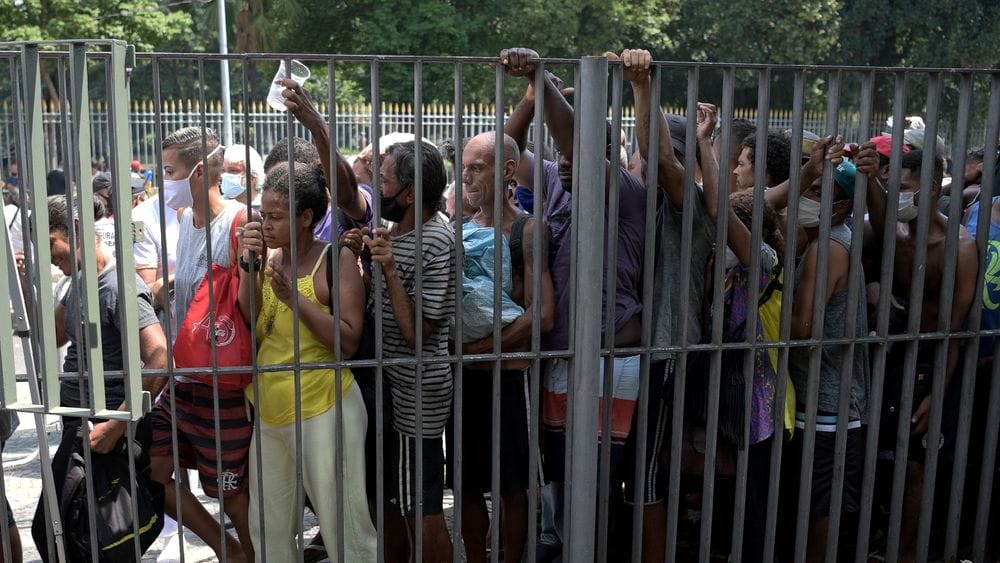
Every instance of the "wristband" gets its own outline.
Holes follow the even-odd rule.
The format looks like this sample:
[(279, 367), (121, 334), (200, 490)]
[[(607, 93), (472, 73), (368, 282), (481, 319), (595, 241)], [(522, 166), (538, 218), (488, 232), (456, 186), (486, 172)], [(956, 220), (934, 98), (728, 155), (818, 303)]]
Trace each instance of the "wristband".
[[(249, 273), (250, 271), (250, 263), (242, 256), (240, 256), (239, 261), (239, 265), (242, 270)], [(262, 261), (260, 257), (257, 257), (254, 262), (254, 267), (255, 271), (260, 272)]]

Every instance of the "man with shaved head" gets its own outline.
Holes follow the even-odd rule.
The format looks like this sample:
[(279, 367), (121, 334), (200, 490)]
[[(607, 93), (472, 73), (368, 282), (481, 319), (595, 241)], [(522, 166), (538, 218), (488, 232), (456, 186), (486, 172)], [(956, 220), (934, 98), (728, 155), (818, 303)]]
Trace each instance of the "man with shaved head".
[[(466, 223), (466, 229), (481, 227), (493, 229), (497, 223), (510, 247), (513, 284), (512, 299), (525, 311), (501, 331), (501, 352), (529, 352), (533, 324), (534, 278), (540, 275), (540, 328), (544, 333), (551, 329), (554, 310), (553, 289), (547, 258), (548, 231), (544, 226), (538, 231), (531, 216), (516, 208), (506, 193), (501, 194), (499, 210), (495, 206), (497, 190), (506, 190), (511, 186), (520, 156), (518, 145), (510, 136), (502, 134), (501, 162), (496, 161), (497, 133), (490, 131), (469, 140), (464, 150), (462, 167), (463, 199), (478, 211)], [(463, 532), (469, 562), (487, 561), (487, 539), (491, 524), (483, 495), (491, 492), (491, 437), (497, 429), (492, 429), (493, 387), (492, 362), (470, 364), (464, 371), (462, 396), (455, 399), (463, 401), (462, 468)], [(530, 363), (526, 360), (508, 360), (501, 363), (500, 386), (500, 467), (501, 529), (505, 560), (520, 561), (523, 554), (527, 530), (527, 491), (529, 484), (529, 443), (526, 393)], [(480, 340), (463, 344), (463, 352), (470, 354), (493, 352), (493, 334)], [(541, 238), (540, 270), (534, 268), (534, 242), (536, 234)], [(500, 166), (501, 183), (497, 185), (494, 174)]]

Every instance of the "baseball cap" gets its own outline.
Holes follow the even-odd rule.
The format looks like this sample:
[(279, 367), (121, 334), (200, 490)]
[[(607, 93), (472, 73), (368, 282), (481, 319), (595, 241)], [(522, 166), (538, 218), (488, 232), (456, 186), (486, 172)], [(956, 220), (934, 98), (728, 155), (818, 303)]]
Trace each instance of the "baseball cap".
[(130, 176), (131, 188), (131, 192), (132, 196), (146, 194), (145, 185), (145, 178), (141, 175), (133, 171)]
[(849, 198), (853, 199), (855, 191), (855, 186), (856, 168), (853, 163), (845, 159), (835, 168), (833, 176), (836, 183), (845, 191)]

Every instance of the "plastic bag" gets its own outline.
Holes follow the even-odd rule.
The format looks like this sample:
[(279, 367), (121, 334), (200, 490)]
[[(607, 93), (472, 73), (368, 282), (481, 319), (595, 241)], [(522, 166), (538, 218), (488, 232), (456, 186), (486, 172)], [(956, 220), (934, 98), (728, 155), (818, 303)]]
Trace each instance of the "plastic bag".
[[(491, 335), (494, 327), (495, 248), (494, 227), (479, 227), (467, 222), (463, 228), (463, 243), (465, 254), (463, 274), (463, 342), (476, 341)], [(513, 290), (512, 271), (510, 253), (506, 239), (501, 237), (502, 251), (501, 278), (501, 326), (505, 326), (524, 313), (524, 309), (515, 302), (510, 295)]]

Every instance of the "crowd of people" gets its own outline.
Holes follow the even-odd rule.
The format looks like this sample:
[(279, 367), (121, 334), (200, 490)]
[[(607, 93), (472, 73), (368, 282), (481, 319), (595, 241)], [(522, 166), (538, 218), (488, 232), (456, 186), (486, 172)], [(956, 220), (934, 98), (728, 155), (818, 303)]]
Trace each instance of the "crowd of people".
[[(284, 139), (263, 158), (251, 146), (224, 147), (211, 129), (187, 126), (162, 139), (163, 196), (145, 198), (150, 185), (138, 169), (127, 183), (101, 172), (93, 178), (98, 286), (104, 369), (122, 370), (120, 301), (137, 299), (143, 368), (165, 369), (172, 338), (187, 329), (199, 288), (214, 265), (239, 272), (232, 304), (255, 334), (257, 366), (271, 366), (250, 385), (232, 388), (192, 375), (142, 378), (155, 403), (141, 423), (152, 481), (163, 484), (165, 513), (177, 517), (226, 560), (295, 561), (298, 550), (298, 463), (306, 503), (321, 528), (307, 554), (320, 557), (322, 545), (342, 545), (347, 561), (376, 560), (376, 513), (383, 510), (386, 561), (408, 561), (420, 529), (424, 561), (450, 561), (453, 550), (442, 499), (450, 487), (461, 502), (461, 536), (467, 561), (487, 561), (492, 534), (498, 534), (504, 560), (523, 560), (530, 520), (540, 516), (537, 559), (550, 562), (562, 552), (568, 392), (572, 377), (612, 378), (610, 403), (595, 396), (594, 413), (611, 408), (609, 445), (612, 504), (642, 503), (641, 546), (629, 546), (631, 511), (612, 511), (612, 560), (627, 560), (630, 547), (641, 548), (643, 561), (663, 561), (666, 544), (668, 470), (675, 455), (687, 469), (699, 465), (710, 410), (719, 409), (716, 505), (734, 507), (733, 460), (740, 450), (748, 455), (742, 558), (763, 562), (773, 446), (782, 441), (778, 521), (792, 524), (800, 507), (808, 506), (807, 561), (824, 561), (828, 542), (840, 542), (842, 555), (854, 558), (853, 532), (863, 502), (874, 502), (874, 527), (886, 526), (895, 458), (905, 450), (905, 481), (899, 549), (903, 561), (915, 560), (922, 491), (950, 483), (961, 409), (972, 409), (968, 495), (977, 491), (995, 338), (983, 337), (977, 350), (960, 339), (891, 340), (887, 345), (842, 342), (868, 336), (879, 324), (879, 303), (889, 301), (889, 335), (964, 330), (977, 317), (985, 330), (1000, 323), (1000, 287), (993, 278), (1000, 247), (1000, 197), (991, 202), (988, 252), (982, 265), (976, 243), (984, 156), (996, 143), (969, 153), (964, 170), (946, 173), (941, 146), (912, 129), (902, 141), (887, 134), (847, 144), (836, 132), (792, 138), (791, 131), (767, 131), (764, 147), (749, 120), (722, 124), (716, 105), (697, 104), (695, 145), (686, 144), (687, 118), (662, 114), (652, 97), (651, 58), (645, 50), (625, 50), (619, 57), (634, 97), (636, 124), (634, 151), (611, 155), (618, 132), (607, 126), (605, 192), (617, 189), (617, 215), (605, 217), (605, 253), (615, 243), (616, 262), (603, 265), (604, 310), (602, 346), (635, 350), (648, 332), (654, 350), (713, 342), (713, 327), (721, 325), (723, 342), (764, 342), (782, 340), (782, 292), (791, 289), (790, 339), (838, 341), (788, 348), (787, 370), (781, 369), (778, 346), (721, 353), (721, 386), (711, 386), (711, 354), (654, 351), (644, 390), (639, 355), (618, 354), (596, 374), (573, 374), (569, 359), (548, 359), (536, 373), (528, 359), (502, 359), (496, 380), (493, 360), (463, 364), (461, 394), (455, 393), (452, 353), (531, 352), (535, 326), (544, 352), (570, 349), (574, 246), (574, 111), (556, 75), (535, 76), (537, 53), (517, 47), (500, 53), (500, 63), (510, 77), (523, 77), (526, 91), (503, 127), (468, 139), (461, 150), (461, 202), (448, 182), (446, 149), (410, 135), (391, 134), (349, 160), (332, 149), (328, 125), (300, 85), (285, 79), (285, 106), (313, 137)], [(133, 219), (145, 225), (134, 246), (137, 295), (121, 296), (115, 265), (114, 190), (132, 189)], [(47, 201), (51, 263), (72, 277), (81, 220), (66, 203), (65, 182)], [(55, 308), (58, 343), (69, 342), (63, 372), (81, 373), (80, 298), (73, 278)], [(176, 466), (197, 471), (203, 492), (222, 501), (236, 534), (220, 533), (220, 524), (175, 473)], [(126, 422), (91, 420), (90, 450), (109, 453), (126, 433)], [(878, 413), (876, 499), (860, 498), (873, 413)], [(53, 465), (57, 486), (84, 420), (67, 417)], [(936, 483), (924, 478), (929, 421), (936, 408), (942, 415)], [(556, 156), (526, 142), (539, 95)], [(387, 360), (377, 369), (291, 368), (349, 358)], [(64, 379), (61, 405), (90, 407), (86, 385)], [(124, 409), (125, 383), (111, 378), (101, 408)], [(685, 505), (699, 507), (699, 466), (682, 480)], [(791, 561), (795, 525), (780, 525), (776, 557)], [(891, 287), (881, 288), (882, 252), (894, 232)], [(499, 499), (492, 498), (492, 442), (499, 433)], [(804, 456), (813, 456), (809, 498), (798, 497)], [(831, 506), (842, 507), (841, 537), (826, 537)], [(531, 432), (539, 432), (541, 472), (530, 472)], [(541, 484), (540, 515), (528, 513), (531, 481)], [(656, 185), (655, 225), (647, 225), (647, 185)], [(673, 397), (674, 378), (686, 360), (686, 396)], [(32, 534), (44, 553), (45, 525), (41, 504)], [(963, 382), (961, 363), (975, 353), (978, 369)], [(384, 507), (375, 505), (378, 467), (383, 467)], [(384, 424), (383, 458), (376, 455), (376, 417)], [(852, 257), (860, 253), (865, 280), (852, 279)], [(962, 386), (975, 385), (974, 405), (960, 404)], [(979, 276), (985, 276), (981, 310), (972, 310)], [(869, 548), (875, 556), (885, 550), (885, 535), (875, 534)], [(456, 263), (456, 225), (461, 225), (464, 263)], [(643, 295), (643, 273), (653, 267), (652, 295)], [(712, 553), (724, 558), (728, 543), (716, 535)], [(837, 454), (837, 426), (846, 429), (846, 449)], [(815, 445), (804, 450), (805, 427), (815, 427)], [(880, 405), (873, 404), (872, 382), (883, 381)], [(674, 409), (685, 408), (683, 429), (674, 427)], [(789, 184), (791, 167), (801, 165), (797, 190)], [(802, 144), (802, 163), (791, 163), (792, 145)], [(531, 400), (540, 401), (540, 421), (529, 418)], [(860, 187), (867, 212), (852, 212)], [(682, 451), (671, 450), (671, 435), (682, 434)], [(647, 416), (637, 409), (641, 392), (649, 399)], [(654, 119), (660, 132), (655, 147), (648, 142)], [(541, 185), (535, 183), (536, 159), (542, 159)], [(656, 176), (647, 179), (648, 162), (655, 156)], [(720, 220), (727, 224), (725, 240), (716, 239)], [(732, 151), (721, 155), (723, 129)], [(541, 396), (531, 397), (532, 381), (540, 382)], [(843, 472), (842, 491), (834, 487), (839, 466)], [(930, 178), (930, 190), (921, 190), (921, 173)]]

